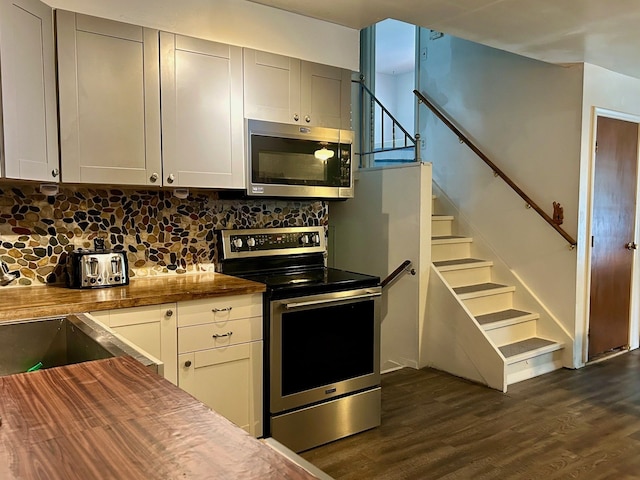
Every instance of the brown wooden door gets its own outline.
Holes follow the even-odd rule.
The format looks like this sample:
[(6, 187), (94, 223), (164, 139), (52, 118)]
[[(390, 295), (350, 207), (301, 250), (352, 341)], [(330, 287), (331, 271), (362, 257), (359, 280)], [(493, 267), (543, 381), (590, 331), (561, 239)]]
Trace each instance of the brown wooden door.
[(589, 358), (629, 344), (631, 284), (634, 250), (626, 247), (627, 243), (634, 243), (638, 152), (638, 124), (626, 121), (598, 116), (596, 137), (597, 147), (595, 161), (592, 224), (591, 279), (589, 333)]

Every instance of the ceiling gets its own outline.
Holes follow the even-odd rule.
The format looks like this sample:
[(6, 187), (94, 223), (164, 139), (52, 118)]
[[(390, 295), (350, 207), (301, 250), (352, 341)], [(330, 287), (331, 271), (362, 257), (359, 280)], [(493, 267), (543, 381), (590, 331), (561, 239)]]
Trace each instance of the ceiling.
[(637, 50), (640, 43), (640, 3), (635, 0), (323, 0), (249, 0), (262, 4), (353, 28), (358, 30), (387, 18), (391, 18), (432, 29), (504, 50), (545, 61), (556, 63), (586, 62), (635, 77), (640, 78), (640, 55)]

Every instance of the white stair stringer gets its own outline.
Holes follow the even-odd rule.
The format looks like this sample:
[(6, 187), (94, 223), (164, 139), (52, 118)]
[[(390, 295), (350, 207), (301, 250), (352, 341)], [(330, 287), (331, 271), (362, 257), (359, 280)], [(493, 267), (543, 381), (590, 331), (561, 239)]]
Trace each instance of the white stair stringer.
[(431, 265), (427, 298), (427, 362), (428, 366), (480, 383), (501, 391), (506, 392), (507, 385), (504, 365), (505, 359), (488, 337), (466, 306), (462, 303), (436, 267)]
[[(452, 215), (433, 215), (432, 220), (432, 253), (433, 269), (429, 285), (430, 322), (437, 334), (431, 345), (433, 355), (429, 355), (430, 363), (435, 367), (463, 377), (478, 381), (505, 392), (508, 385), (555, 370), (563, 366), (564, 342), (553, 340), (548, 334), (554, 328), (539, 328), (540, 313), (527, 311), (531, 303), (524, 302), (524, 308), (514, 308), (517, 287), (493, 281), (494, 261), (471, 257), (478, 250), (473, 248), (473, 238), (454, 233), (453, 223), (456, 218)], [(448, 301), (435, 298), (436, 293), (453, 297)], [(452, 301), (458, 303), (459, 309), (452, 306)], [(487, 349), (493, 350), (493, 356), (487, 353)], [(432, 301), (438, 308), (431, 309)], [(473, 338), (473, 342), (467, 342), (466, 338)], [(449, 321), (454, 325), (442, 325)], [(478, 330), (482, 335), (470, 332)], [(487, 368), (495, 368), (492, 373)]]

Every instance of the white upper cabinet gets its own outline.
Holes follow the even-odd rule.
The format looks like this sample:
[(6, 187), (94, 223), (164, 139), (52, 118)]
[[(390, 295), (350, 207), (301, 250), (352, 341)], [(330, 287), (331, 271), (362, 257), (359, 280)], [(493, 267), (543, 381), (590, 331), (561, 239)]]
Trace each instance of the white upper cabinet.
[(339, 128), (351, 130), (351, 71), (326, 65), (302, 61), (301, 66), (301, 111), (303, 115), (301, 123), (318, 126)]
[(52, 8), (36, 0), (0, 0), (0, 68), (2, 109), (0, 119), (0, 175), (7, 178), (55, 182), (59, 181), (58, 138), (56, 101), (55, 58)]
[(303, 125), (350, 129), (351, 125), (350, 113), (351, 107), (351, 71), (340, 68), (303, 61), (288, 57), (250, 49), (244, 49), (244, 117), (254, 119)]
[(160, 131), (159, 56), (158, 31), (137, 26), (65, 11), (56, 10), (60, 116), (60, 133), (62, 180), (68, 182), (111, 184), (158, 185), (162, 183)]
[(163, 182), (166, 186), (190, 187), (244, 188), (243, 120), (242, 103), (242, 48), (214, 42), (162, 32), (160, 33)]

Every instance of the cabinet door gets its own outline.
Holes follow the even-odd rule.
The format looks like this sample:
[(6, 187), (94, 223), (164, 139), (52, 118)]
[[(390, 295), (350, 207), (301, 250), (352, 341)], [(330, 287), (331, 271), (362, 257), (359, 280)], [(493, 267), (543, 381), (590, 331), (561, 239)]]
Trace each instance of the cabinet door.
[(180, 355), (178, 361), (178, 386), (211, 408), (256, 437), (262, 436), (262, 342), (258, 341), (231, 346), (194, 352)]
[(300, 123), (300, 60), (280, 55), (249, 49), (244, 49), (244, 114), (245, 118), (286, 123)]
[(8, 178), (47, 181), (58, 181), (58, 141), (55, 72), (55, 59), (52, 8), (36, 0), (0, 0), (0, 74), (2, 85), (2, 112), (0, 119), (4, 132), (4, 151), (0, 157), (4, 162), (4, 168), (0, 167), (0, 173)]
[(243, 118), (242, 113), (242, 49), (238, 47), (177, 35), (160, 32), (161, 64), (162, 148), (164, 184), (170, 186), (195, 187), (244, 188)]
[(177, 386), (177, 325), (176, 304), (163, 304), (110, 310), (91, 313), (95, 318), (110, 327), (119, 334), (142, 349), (161, 360), (164, 364), (164, 377)]
[(301, 71), (301, 111), (303, 116), (301, 123), (317, 126), (336, 128), (351, 129), (351, 75), (349, 71), (344, 69), (310, 62), (302, 62)]
[(145, 185), (160, 184), (161, 166), (160, 141), (159, 58), (158, 31), (141, 27), (64, 11), (56, 10), (59, 85), (62, 180), (69, 182)]

